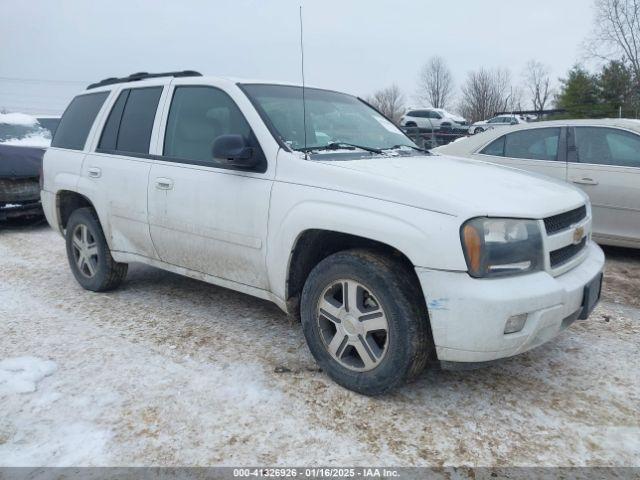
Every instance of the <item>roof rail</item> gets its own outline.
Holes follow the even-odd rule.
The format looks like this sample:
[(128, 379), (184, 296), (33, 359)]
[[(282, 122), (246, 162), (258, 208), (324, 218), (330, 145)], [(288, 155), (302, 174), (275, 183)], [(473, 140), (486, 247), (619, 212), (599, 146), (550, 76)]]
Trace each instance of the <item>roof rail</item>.
[(91, 84), (87, 87), (87, 90), (103, 86), (142, 80), (151, 78), (166, 77), (183, 77), (202, 76), (202, 74), (196, 71), (190, 70), (181, 71), (158, 73), (138, 72), (122, 78), (112, 77), (107, 78), (95, 83)]

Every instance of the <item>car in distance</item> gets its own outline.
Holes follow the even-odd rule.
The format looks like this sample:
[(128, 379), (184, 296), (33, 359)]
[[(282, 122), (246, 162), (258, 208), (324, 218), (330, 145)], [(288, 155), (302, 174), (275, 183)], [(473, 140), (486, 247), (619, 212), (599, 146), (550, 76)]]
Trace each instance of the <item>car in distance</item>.
[(50, 131), (52, 136), (54, 134), (60, 121), (60, 116), (54, 115), (46, 115), (36, 114), (38, 115), (33, 115), (37, 120), (40, 126)]
[(489, 119), (473, 123), (468, 130), (471, 136), (484, 131), (507, 126), (511, 126), (528, 123), (525, 117), (518, 115), (499, 115)]
[(439, 153), (471, 158), (543, 174), (575, 185), (583, 190), (590, 198), (593, 210), (593, 236), (596, 241), (605, 245), (640, 248), (640, 121), (620, 119), (598, 120), (569, 120), (540, 122), (514, 127), (507, 132), (498, 130), (488, 132), (436, 149)]
[(381, 394), (417, 376), (432, 358), (447, 366), (491, 361), (521, 353), (548, 341), (578, 318), (587, 318), (599, 299), (604, 253), (591, 240), (591, 210), (587, 197), (577, 189), (489, 164), (429, 155), (415, 146), (397, 127), (360, 99), (343, 93), (306, 87), (303, 107), (301, 86), (205, 77), (192, 71), (164, 74), (140, 74), (98, 82), (72, 100), (45, 155), (42, 198), (47, 221), (64, 235), (70, 268), (77, 281), (88, 290), (105, 292), (124, 281), (129, 263), (140, 262), (270, 300), (287, 313), (300, 317), (307, 344), (319, 365), (336, 383), (365, 394)]
[(41, 122), (34, 116), (19, 113), (0, 114), (0, 221), (14, 218), (42, 216), (40, 197), (39, 179), (44, 151), (51, 141), (51, 130), (43, 126)]
[(440, 130), (441, 128), (456, 129), (468, 126), (468, 122), (464, 118), (449, 112), (443, 109), (435, 108), (422, 108), (420, 109), (409, 109), (400, 119), (400, 126), (405, 127), (417, 127), (421, 129), (425, 129)]

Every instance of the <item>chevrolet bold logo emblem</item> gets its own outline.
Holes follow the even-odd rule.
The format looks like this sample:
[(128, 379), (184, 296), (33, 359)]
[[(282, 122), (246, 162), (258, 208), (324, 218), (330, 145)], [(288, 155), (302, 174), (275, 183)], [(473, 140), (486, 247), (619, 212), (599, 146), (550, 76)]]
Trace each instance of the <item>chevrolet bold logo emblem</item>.
[(582, 240), (584, 236), (584, 228), (582, 227), (578, 227), (574, 230), (573, 235), (573, 243), (575, 244), (579, 244)]

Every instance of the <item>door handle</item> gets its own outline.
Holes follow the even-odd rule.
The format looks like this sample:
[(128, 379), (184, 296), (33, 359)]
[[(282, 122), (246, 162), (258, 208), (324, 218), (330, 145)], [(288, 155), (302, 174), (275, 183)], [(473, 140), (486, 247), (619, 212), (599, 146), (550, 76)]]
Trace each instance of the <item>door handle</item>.
[(155, 181), (155, 185), (157, 189), (164, 190), (171, 190), (173, 187), (173, 180), (166, 178), (157, 178)]
[(600, 183), (599, 182), (591, 178), (585, 177), (578, 179), (572, 179), (572, 182), (577, 184), (588, 185), (597, 185)]
[(100, 178), (101, 176), (101, 169), (97, 167), (89, 167), (87, 171), (89, 177), (94, 178)]

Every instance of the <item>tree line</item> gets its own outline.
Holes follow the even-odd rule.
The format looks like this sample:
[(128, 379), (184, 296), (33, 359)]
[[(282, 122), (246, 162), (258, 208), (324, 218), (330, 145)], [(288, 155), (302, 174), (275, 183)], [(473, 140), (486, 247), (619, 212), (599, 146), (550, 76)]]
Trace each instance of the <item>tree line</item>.
[[(598, 60), (601, 65), (598, 71), (592, 72), (579, 64), (574, 65), (555, 87), (549, 67), (535, 59), (530, 60), (520, 75), (520, 82), (516, 82), (508, 69), (494, 68), (482, 68), (469, 72), (460, 86), (456, 88), (453, 75), (445, 59), (439, 56), (432, 56), (422, 67), (417, 80), (416, 100), (431, 107), (455, 110), (461, 115), (472, 122), (488, 118), (501, 111), (542, 110), (553, 108), (565, 110), (562, 116), (569, 118), (592, 118), (617, 117), (638, 118), (640, 114), (640, 0), (594, 0), (595, 15), (593, 31), (583, 44), (584, 56), (591, 60)], [(367, 101), (377, 108), (393, 121), (398, 122), (406, 107), (406, 97), (399, 87), (394, 84), (367, 97)]]

